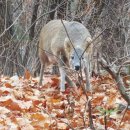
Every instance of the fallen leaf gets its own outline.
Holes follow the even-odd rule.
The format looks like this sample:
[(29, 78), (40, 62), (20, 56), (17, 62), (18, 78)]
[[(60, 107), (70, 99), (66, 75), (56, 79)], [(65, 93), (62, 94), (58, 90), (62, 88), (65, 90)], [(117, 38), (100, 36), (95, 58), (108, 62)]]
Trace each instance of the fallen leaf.
[(9, 99), (5, 101), (1, 101), (0, 104), (13, 111), (22, 111), (22, 110), (17, 103), (13, 102), (12, 99)]
[(42, 114), (36, 113), (31, 115), (32, 120), (36, 120), (40, 121), (45, 120), (45, 118)]
[(4, 85), (8, 88), (13, 88), (13, 86), (9, 83), (5, 83)]
[(59, 84), (59, 78), (54, 77), (50, 79), (52, 80), (51, 86), (53, 87), (57, 87)]
[(60, 130), (67, 130), (68, 129), (68, 125), (64, 123), (57, 123), (57, 129)]
[(28, 80), (29, 80), (31, 76), (29, 71), (27, 70), (25, 70), (24, 78)]

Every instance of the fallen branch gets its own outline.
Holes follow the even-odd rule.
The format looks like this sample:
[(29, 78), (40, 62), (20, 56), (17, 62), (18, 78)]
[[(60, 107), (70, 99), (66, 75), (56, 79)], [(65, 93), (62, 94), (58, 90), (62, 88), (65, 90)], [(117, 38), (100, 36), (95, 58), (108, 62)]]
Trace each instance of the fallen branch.
[(123, 63), (123, 65), (122, 64), (118, 71), (114, 70), (112, 67), (108, 66), (106, 61), (102, 58), (99, 60), (99, 62), (104, 69), (112, 76), (112, 78), (116, 81), (117, 85), (118, 88), (120, 93), (124, 99), (128, 104), (129, 106), (130, 104), (130, 98), (129, 94), (128, 94), (126, 89), (125, 86), (125, 85), (121, 76), (120, 75), (120, 71), (121, 69), (124, 64), (128, 64), (130, 61), (127, 61)]
[(125, 109), (122, 117), (121, 120), (117, 129), (119, 129), (124, 118), (127, 110), (128, 108), (128, 104)]

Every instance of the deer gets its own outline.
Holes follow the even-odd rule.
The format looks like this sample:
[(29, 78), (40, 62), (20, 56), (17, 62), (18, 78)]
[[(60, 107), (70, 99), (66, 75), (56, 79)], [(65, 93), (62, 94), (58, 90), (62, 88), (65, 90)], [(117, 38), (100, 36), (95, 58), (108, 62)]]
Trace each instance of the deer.
[[(91, 58), (92, 51), (93, 45), (91, 44), (92, 38), (87, 28), (81, 23), (74, 21), (68, 22), (70, 21), (62, 20), (52, 20), (46, 24), (41, 30), (39, 40), (39, 55), (41, 66), (40, 74), (39, 85), (42, 85), (42, 82), (45, 68), (50, 65), (54, 64), (58, 64), (59, 68), (60, 76), (60, 91), (63, 92), (65, 91), (65, 79), (68, 77), (64, 68), (66, 66), (76, 71), (80, 71), (80, 69), (85, 68), (85, 65), (87, 66), (87, 71), (89, 71), (90, 58)], [(90, 91), (91, 88), (87, 86), (86, 85), (86, 89)]]

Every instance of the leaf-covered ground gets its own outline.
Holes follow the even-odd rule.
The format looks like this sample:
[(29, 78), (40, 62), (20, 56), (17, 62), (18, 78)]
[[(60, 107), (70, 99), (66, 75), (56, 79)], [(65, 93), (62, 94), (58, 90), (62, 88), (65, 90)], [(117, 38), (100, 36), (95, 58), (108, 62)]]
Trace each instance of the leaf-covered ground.
[(91, 83), (93, 87), (93, 94), (88, 93), (84, 94), (81, 87), (75, 88), (69, 87), (66, 83), (66, 91), (63, 93), (60, 92), (58, 86), (59, 82), (59, 78), (55, 76), (44, 76), (44, 85), (39, 87), (38, 83), (38, 79), (30, 77), (29, 73), (26, 73), (25, 78), (14, 76), (10, 78), (1, 76), (0, 81), (0, 130), (72, 130), (70, 129), (79, 130), (90, 130), (89, 121), (88, 100), (91, 102), (92, 112), (92, 116), (94, 124), (96, 130), (104, 130), (105, 128), (109, 130), (130, 130), (130, 110), (125, 111), (126, 102), (122, 98), (118, 91), (118, 89), (115, 83), (110, 76), (103, 76), (99, 78), (92, 78)]

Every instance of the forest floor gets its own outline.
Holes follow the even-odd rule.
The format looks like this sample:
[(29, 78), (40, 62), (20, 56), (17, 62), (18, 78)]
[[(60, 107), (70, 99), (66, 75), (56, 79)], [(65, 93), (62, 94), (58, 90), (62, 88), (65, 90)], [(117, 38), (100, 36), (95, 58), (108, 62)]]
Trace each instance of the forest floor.
[[(59, 77), (50, 75), (44, 75), (44, 85), (39, 87), (38, 82), (38, 78), (32, 78), (28, 70), (25, 74), (24, 78), (16, 76), (10, 77), (1, 76), (0, 81), (0, 130), (91, 130), (90, 125), (89, 116), (93, 119), (94, 126), (96, 130), (130, 130), (130, 110), (126, 110), (127, 104), (121, 96), (116, 85), (114, 81), (108, 74), (104, 76), (96, 77), (91, 78), (91, 82), (93, 90), (93, 93), (83, 92), (82, 90), (82, 86), (76, 87), (78, 88), (71, 87), (66, 83), (66, 92), (60, 92), (59, 87)], [(127, 83), (127, 77), (125, 80), (126, 86), (130, 86)], [(92, 111), (90, 112), (90, 107)]]

